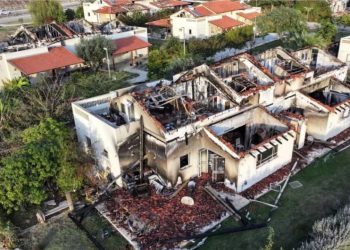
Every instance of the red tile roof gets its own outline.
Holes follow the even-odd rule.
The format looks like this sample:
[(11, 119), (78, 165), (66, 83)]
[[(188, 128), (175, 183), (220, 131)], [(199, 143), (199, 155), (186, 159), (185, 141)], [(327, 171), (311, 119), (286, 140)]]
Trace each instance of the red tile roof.
[(113, 55), (118, 55), (132, 51), (139, 49), (140, 49), (152, 46), (151, 45), (151, 44), (135, 36), (130, 36), (132, 37), (129, 37), (118, 39), (113, 40), (114, 44), (116, 45), (116, 49), (113, 53)]
[(238, 15), (246, 19), (252, 20), (261, 15), (261, 13), (257, 12), (252, 12), (248, 13), (237, 13)]
[(174, 0), (158, 0), (160, 1), (152, 2), (151, 3), (151, 4), (159, 8), (164, 9), (173, 7), (177, 7), (191, 5), (189, 4), (191, 3), (182, 1)]
[(94, 10), (95, 13), (104, 14), (114, 14), (131, 12), (135, 10), (148, 10), (148, 7), (145, 6), (137, 3), (133, 3), (129, 1), (124, 1), (117, 4), (115, 4), (111, 6), (104, 6), (96, 10)]
[(214, 0), (216, 1), (211, 1), (201, 4), (197, 6), (186, 8), (185, 10), (189, 12), (196, 17), (201, 17), (214, 15), (233, 11), (243, 10), (249, 8), (249, 6), (245, 4), (240, 3), (239, 1), (219, 0)]
[(213, 15), (216, 13), (212, 11), (204, 6), (200, 5), (195, 7), (194, 6), (194, 11), (200, 15), (201, 16), (208, 16)]
[(219, 0), (215, 1), (210, 1), (202, 4), (204, 6), (210, 10), (218, 14), (228, 12), (242, 10), (249, 8), (249, 6), (240, 2), (241, 1), (234, 1), (223, 0)]
[(82, 59), (76, 56), (72, 53), (63, 47), (55, 47), (53, 48), (49, 48), (48, 52), (40, 54), (24, 57), (7, 61), (20, 70), (23, 74), (27, 75), (31, 75), (37, 73), (44, 72), (65, 67), (67, 66), (79, 64), (84, 62)]
[(115, 6), (111, 7), (112, 6), (107, 6), (101, 7), (101, 8), (94, 11), (95, 13), (104, 14), (112, 14), (121, 13), (126, 11), (120, 4), (119, 6)]
[(219, 19), (208, 21), (212, 24), (224, 30), (230, 29), (236, 27), (243, 25), (245, 24), (237, 20), (231, 18), (227, 16), (224, 16), (220, 19)]
[(167, 19), (161, 19), (150, 22), (147, 22), (146, 25), (151, 26), (161, 27), (170, 28), (171, 26), (170, 20), (169, 18)]
[(114, 6), (120, 4), (130, 3), (132, 1), (128, 0), (103, 0), (105, 3), (111, 6)]

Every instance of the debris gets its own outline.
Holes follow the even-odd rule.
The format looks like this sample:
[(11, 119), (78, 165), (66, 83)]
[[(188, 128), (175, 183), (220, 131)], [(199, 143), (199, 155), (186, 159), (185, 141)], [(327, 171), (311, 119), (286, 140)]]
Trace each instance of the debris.
[(188, 196), (185, 196), (181, 198), (181, 203), (188, 206), (192, 206), (194, 205), (194, 201), (193, 198)]
[(227, 204), (227, 201), (223, 200), (217, 192), (217, 191), (212, 188), (211, 186), (207, 185), (204, 189), (213, 199), (217, 201), (226, 208), (226, 210), (230, 212), (238, 221), (239, 219), (240, 221), (241, 217), (232, 207)]
[(292, 189), (297, 189), (302, 187), (303, 186), (301, 182), (299, 181), (292, 181), (294, 182), (290, 182), (289, 184)]

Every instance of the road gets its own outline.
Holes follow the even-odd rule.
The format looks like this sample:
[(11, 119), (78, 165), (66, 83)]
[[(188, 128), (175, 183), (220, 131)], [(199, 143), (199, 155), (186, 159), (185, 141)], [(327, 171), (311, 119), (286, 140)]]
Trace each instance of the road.
[[(0, 17), (0, 26), (11, 26), (18, 25), (18, 23), (30, 23), (31, 21), (31, 17), (27, 9), (24, 9), (20, 10), (16, 10), (12, 11), (13, 14), (8, 16)], [(66, 9), (70, 8), (75, 9), (79, 6), (80, 2), (78, 1), (76, 2), (70, 3), (66, 3), (62, 4), (64, 9)]]

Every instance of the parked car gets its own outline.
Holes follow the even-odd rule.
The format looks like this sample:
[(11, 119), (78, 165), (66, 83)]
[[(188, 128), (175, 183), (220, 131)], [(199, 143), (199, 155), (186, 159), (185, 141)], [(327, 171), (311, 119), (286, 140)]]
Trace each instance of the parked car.
[(6, 10), (2, 9), (0, 9), (0, 16), (7, 16), (11, 14), (11, 11)]

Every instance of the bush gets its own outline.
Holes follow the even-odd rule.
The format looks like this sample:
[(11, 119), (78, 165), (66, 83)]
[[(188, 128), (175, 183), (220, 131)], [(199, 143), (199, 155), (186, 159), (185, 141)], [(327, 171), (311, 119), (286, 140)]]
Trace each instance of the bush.
[(227, 42), (227, 44), (233, 46), (242, 45), (247, 41), (252, 39), (254, 34), (253, 27), (254, 26), (245, 26), (239, 28), (233, 29), (225, 33), (225, 39)]
[(345, 242), (350, 239), (350, 204), (341, 209), (333, 216), (327, 217), (315, 222), (312, 229), (312, 239), (308, 242), (303, 242), (299, 250), (306, 250), (329, 249), (336, 249), (342, 245)]
[(336, 17), (336, 22), (339, 24), (341, 24), (345, 26), (350, 26), (350, 15), (345, 15), (341, 16), (337, 18)]

